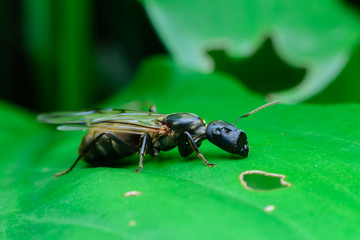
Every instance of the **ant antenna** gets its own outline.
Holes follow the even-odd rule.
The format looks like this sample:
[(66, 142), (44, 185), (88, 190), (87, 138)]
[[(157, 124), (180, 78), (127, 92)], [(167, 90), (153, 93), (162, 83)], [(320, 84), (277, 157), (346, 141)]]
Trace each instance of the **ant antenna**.
[(235, 125), (239, 119), (250, 116), (250, 115), (254, 114), (254, 113), (259, 111), (263, 109), (273, 105), (281, 103), (278, 101), (273, 101), (275, 102), (271, 102), (259, 107), (248, 113), (244, 115), (243, 115), (236, 119), (233, 125)]

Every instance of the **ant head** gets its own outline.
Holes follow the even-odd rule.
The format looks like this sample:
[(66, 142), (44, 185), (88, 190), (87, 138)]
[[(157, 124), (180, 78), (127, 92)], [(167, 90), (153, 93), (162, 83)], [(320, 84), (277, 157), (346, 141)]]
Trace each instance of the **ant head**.
[(244, 131), (238, 128), (234, 125), (221, 120), (217, 120), (209, 123), (206, 129), (206, 136), (209, 141), (220, 148), (230, 153), (240, 155), (244, 157), (248, 157), (249, 150), (247, 137)]
[(271, 102), (253, 110), (253, 111), (239, 117), (233, 124), (223, 121), (219, 120), (213, 121), (208, 124), (206, 128), (206, 135), (207, 139), (215, 145), (228, 152), (233, 154), (237, 154), (247, 158), (249, 151), (249, 149), (247, 137), (244, 131), (240, 129), (238, 129), (235, 125), (238, 120), (242, 118), (247, 117), (260, 110), (265, 108), (280, 103), (278, 102)]

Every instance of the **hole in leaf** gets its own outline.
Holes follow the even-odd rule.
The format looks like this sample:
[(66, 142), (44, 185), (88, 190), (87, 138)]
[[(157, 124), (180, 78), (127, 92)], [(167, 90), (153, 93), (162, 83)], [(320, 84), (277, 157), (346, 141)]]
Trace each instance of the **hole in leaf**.
[(234, 58), (230, 56), (223, 50), (212, 50), (208, 51), (208, 55), (212, 58), (215, 64), (215, 69), (229, 74), (241, 80), (249, 89), (265, 94), (284, 90), (295, 86), (299, 84), (305, 76), (306, 70), (303, 68), (298, 68), (290, 65), (279, 57), (276, 52), (270, 38), (267, 38), (257, 51), (251, 56), (247, 58)]
[(240, 181), (245, 188), (251, 190), (259, 191), (263, 191), (272, 190), (280, 188), (289, 187), (292, 185), (284, 180), (286, 176), (281, 174), (277, 174), (256, 170), (249, 170), (251, 171), (246, 171), (240, 174)]

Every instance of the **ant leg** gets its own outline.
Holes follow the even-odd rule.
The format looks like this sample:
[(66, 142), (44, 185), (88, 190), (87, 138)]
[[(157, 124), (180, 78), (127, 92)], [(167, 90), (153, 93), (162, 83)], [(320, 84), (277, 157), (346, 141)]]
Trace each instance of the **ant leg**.
[(62, 172), (54, 174), (54, 176), (55, 178), (59, 176), (61, 176), (68, 173), (69, 172), (76, 166), (80, 159), (94, 147), (95, 147), (95, 145), (101, 138), (104, 135), (108, 136), (109, 138), (118, 144), (126, 147), (130, 150), (135, 153), (137, 151), (132, 146), (125, 142), (124, 141), (113, 134), (109, 132), (104, 132), (100, 134), (81, 152), (75, 161), (71, 166), (70, 168)]
[(157, 111), (156, 106), (154, 105), (150, 107), (149, 112), (156, 113)]
[(54, 178), (58, 178), (56, 177), (64, 175), (66, 174), (72, 170), (76, 165), (82, 157), (82, 155), (80, 154), (70, 168), (64, 171), (57, 173), (54, 174)]
[(187, 140), (187, 141), (191, 147), (193, 151), (197, 154), (197, 156), (201, 158), (206, 165), (210, 167), (214, 167), (215, 165), (216, 164), (212, 164), (208, 162), (205, 158), (200, 152), (197, 146), (191, 136), (186, 130), (184, 133), (184, 134)]
[[(192, 153), (194, 152), (194, 150), (187, 138), (187, 136), (184, 132), (184, 134), (178, 138), (178, 148), (180, 155), (184, 158), (188, 156)], [(198, 145), (194, 144), (198, 149), (200, 146), (200, 144)], [(192, 141), (193, 143), (194, 141), (191, 137)], [(190, 137), (192, 136), (189, 133)]]
[(188, 156), (192, 153), (194, 152), (193, 148), (190, 146), (189, 141), (188, 142), (185, 134), (183, 134), (183, 135), (179, 137), (178, 142), (178, 148), (180, 155), (184, 158)]
[(132, 146), (123, 140), (112, 133), (110, 132), (105, 132), (104, 134), (107, 136), (113, 141), (119, 145), (124, 147), (128, 149), (130, 152), (135, 153), (137, 152), (137, 149)]
[(76, 166), (79, 161), (83, 156), (85, 154), (90, 151), (101, 138), (105, 133), (101, 133), (81, 152), (75, 161), (71, 166), (70, 168), (64, 171), (54, 174), (54, 176), (55, 178), (59, 176), (61, 176), (68, 173), (69, 172)]
[(143, 159), (145, 155), (148, 152), (152, 157), (154, 153), (153, 152), (152, 141), (149, 133), (145, 133), (143, 138), (142, 143), (140, 154), (139, 167), (138, 169), (134, 170), (134, 172), (138, 173), (142, 170), (143, 166)]

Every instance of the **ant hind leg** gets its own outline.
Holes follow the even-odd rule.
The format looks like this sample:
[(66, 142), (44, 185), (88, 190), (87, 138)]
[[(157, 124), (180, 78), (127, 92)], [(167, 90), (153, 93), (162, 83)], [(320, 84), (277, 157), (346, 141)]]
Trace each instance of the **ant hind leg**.
[(82, 157), (94, 147), (95, 147), (95, 145), (101, 138), (105, 133), (101, 133), (81, 152), (75, 161), (71, 166), (70, 168), (64, 171), (54, 174), (55, 179), (56, 177), (64, 175), (71, 171), (77, 164)]
[(70, 168), (62, 172), (61, 172), (54, 174), (54, 176), (55, 178), (59, 176), (61, 176), (68, 173), (69, 172), (74, 168), (82, 157), (92, 149), (94, 148), (96, 143), (105, 135), (109, 137), (112, 141), (116, 142), (117, 144), (125, 147), (130, 151), (134, 153), (138, 152), (137, 151), (136, 149), (127, 143), (110, 132), (104, 132), (100, 134), (81, 152), (73, 164), (72, 164)]

